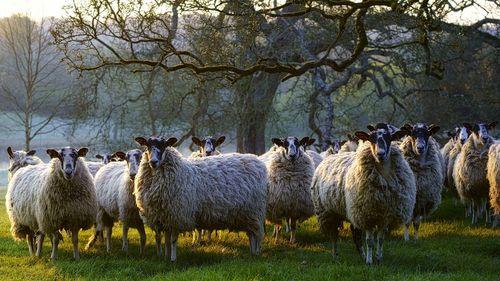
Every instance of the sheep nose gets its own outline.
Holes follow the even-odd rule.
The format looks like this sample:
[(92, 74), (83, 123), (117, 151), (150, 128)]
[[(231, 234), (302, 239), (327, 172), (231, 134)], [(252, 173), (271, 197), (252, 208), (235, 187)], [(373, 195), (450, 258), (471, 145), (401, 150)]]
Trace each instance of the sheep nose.
[(151, 166), (155, 168), (156, 166), (157, 168), (158, 164), (159, 161), (155, 159), (151, 159), (149, 162)]

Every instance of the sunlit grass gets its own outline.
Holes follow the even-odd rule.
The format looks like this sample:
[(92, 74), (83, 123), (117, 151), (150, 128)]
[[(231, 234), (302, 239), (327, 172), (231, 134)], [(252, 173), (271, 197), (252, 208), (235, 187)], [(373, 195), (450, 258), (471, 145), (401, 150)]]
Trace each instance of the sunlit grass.
[(24, 241), (13, 241), (9, 231), (10, 225), (5, 212), (3, 191), (1, 195), (0, 220), (0, 279), (5, 280), (48, 280), (71, 279), (91, 280), (98, 279), (127, 280), (147, 279), (162, 280), (356, 280), (500, 280), (500, 230), (494, 230), (481, 225), (472, 227), (469, 221), (463, 218), (463, 207), (447, 198), (436, 213), (421, 225), (420, 241), (402, 242), (402, 230), (393, 231), (386, 241), (382, 265), (366, 267), (356, 252), (347, 227), (341, 232), (340, 257), (334, 260), (330, 254), (330, 243), (319, 233), (315, 217), (301, 224), (298, 233), (298, 244), (291, 245), (283, 238), (277, 241), (269, 237), (272, 229), (268, 227), (262, 257), (250, 257), (246, 235), (224, 232), (221, 238), (214, 238), (211, 244), (200, 246), (191, 246), (191, 237), (185, 236), (180, 238), (177, 263), (171, 263), (156, 256), (153, 233), (149, 230), (145, 257), (138, 257), (139, 238), (135, 230), (129, 231), (130, 243), (128, 256), (121, 251), (121, 227), (115, 226), (113, 235), (112, 254), (107, 254), (102, 243), (88, 251), (82, 251), (92, 231), (81, 232), (80, 239), (81, 261), (73, 261), (71, 245), (67, 236), (60, 246), (58, 261), (49, 260), (50, 243), (46, 241), (41, 259), (28, 256), (27, 246)]

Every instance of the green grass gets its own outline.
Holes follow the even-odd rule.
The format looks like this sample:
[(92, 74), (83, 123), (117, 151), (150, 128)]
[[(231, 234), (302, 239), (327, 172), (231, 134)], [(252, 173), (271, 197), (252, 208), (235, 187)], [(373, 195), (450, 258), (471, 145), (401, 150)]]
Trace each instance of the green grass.
[(342, 238), (339, 245), (340, 257), (335, 260), (330, 254), (330, 243), (319, 233), (315, 218), (302, 224), (298, 232), (299, 245), (290, 245), (284, 239), (276, 243), (268, 235), (265, 240), (263, 254), (258, 257), (250, 256), (245, 235), (240, 235), (224, 233), (221, 241), (217, 240), (210, 245), (197, 247), (191, 246), (189, 237), (181, 237), (178, 249), (178, 262), (171, 263), (155, 256), (154, 238), (149, 230), (145, 257), (138, 257), (138, 236), (135, 230), (131, 230), (129, 256), (121, 252), (121, 228), (116, 225), (114, 229), (112, 254), (107, 254), (102, 243), (90, 251), (82, 251), (91, 232), (87, 231), (80, 233), (81, 261), (73, 261), (71, 246), (68, 237), (60, 244), (58, 261), (49, 260), (50, 243), (46, 240), (41, 259), (29, 256), (25, 241), (13, 241), (9, 231), (10, 226), (5, 210), (4, 203), (5, 191), (1, 191), (0, 224), (0, 280), (52, 280), (69, 279), (92, 280), (96, 279), (125, 280), (151, 279), (158, 280), (341, 280), (500, 280), (500, 230), (493, 230), (482, 225), (473, 227), (463, 217), (463, 206), (453, 204), (450, 199), (446, 199), (435, 214), (424, 222), (421, 228), (421, 239), (417, 242), (413, 241), (407, 242), (402, 241), (402, 230), (394, 231), (386, 241), (384, 249), (384, 259), (380, 265), (366, 266), (357, 254), (347, 230), (342, 231)]

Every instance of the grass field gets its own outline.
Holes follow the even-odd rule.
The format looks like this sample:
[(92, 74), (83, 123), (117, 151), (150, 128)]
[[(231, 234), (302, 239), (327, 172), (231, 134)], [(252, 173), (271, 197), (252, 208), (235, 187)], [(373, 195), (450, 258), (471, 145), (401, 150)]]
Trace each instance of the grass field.
[(228, 234), (224, 233), (221, 241), (217, 240), (210, 245), (197, 247), (191, 246), (189, 237), (181, 238), (177, 263), (171, 263), (155, 256), (154, 236), (148, 231), (147, 251), (145, 257), (138, 257), (138, 236), (135, 230), (131, 230), (130, 252), (128, 256), (121, 252), (121, 227), (115, 225), (112, 255), (107, 254), (102, 243), (90, 251), (82, 251), (90, 234), (89, 230), (80, 234), (81, 261), (72, 261), (71, 241), (67, 238), (60, 244), (58, 261), (49, 260), (50, 244), (46, 239), (41, 260), (28, 255), (27, 247), (24, 241), (15, 242), (11, 237), (9, 230), (10, 225), (4, 207), (5, 189), (1, 193), (0, 218), (0, 280), (55, 280), (68, 279), (91, 280), (97, 279), (120, 280), (137, 280), (141, 279), (166, 280), (350, 280), (500, 280), (500, 230), (492, 230), (482, 225), (471, 227), (469, 222), (463, 219), (463, 207), (456, 205), (449, 199), (445, 200), (438, 211), (424, 223), (421, 229), (421, 239), (417, 242), (413, 241), (407, 242), (402, 241), (402, 230), (395, 232), (385, 242), (383, 264), (366, 267), (357, 254), (347, 231), (342, 231), (342, 239), (339, 246), (341, 256), (335, 261), (330, 254), (330, 244), (319, 232), (314, 219), (304, 222), (298, 232), (298, 245), (289, 245), (284, 239), (276, 243), (268, 235), (265, 240), (263, 254), (258, 257), (250, 256), (245, 235)]

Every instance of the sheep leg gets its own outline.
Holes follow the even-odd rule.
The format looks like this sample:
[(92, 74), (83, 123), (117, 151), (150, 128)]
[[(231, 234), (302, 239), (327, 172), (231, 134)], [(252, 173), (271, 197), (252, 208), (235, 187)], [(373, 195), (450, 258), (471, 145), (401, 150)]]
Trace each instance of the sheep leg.
[(212, 230), (206, 230), (207, 234), (207, 243), (210, 243), (212, 239), (212, 237), (211, 239)]
[(155, 236), (157, 252), (157, 254), (160, 258), (162, 255), (162, 243), (161, 231), (157, 229), (155, 232)]
[(247, 232), (247, 234), (249, 241), (250, 251), (251, 255), (256, 255), (256, 251), (255, 238), (253, 233), (249, 232)]
[(334, 227), (332, 230), (332, 255), (335, 259), (336, 258), (339, 256), (338, 251), (338, 239), (339, 229), (338, 227)]
[(421, 222), (422, 216), (417, 216), (414, 220), (413, 224), (414, 228), (414, 239), (417, 240), (418, 240), (418, 235), (419, 227)]
[(165, 231), (164, 235), (165, 237), (165, 259), (171, 257), (171, 233), (169, 231)]
[(380, 229), (382, 230), (378, 230), (377, 237), (377, 257), (377, 262), (380, 263), (382, 259), (383, 247), (383, 245), (385, 233), (384, 229)]
[(52, 239), (52, 246), (51, 259), (54, 260), (57, 258), (57, 252), (59, 241), (59, 237), (58, 233), (53, 233), (52, 235), (51, 233)]
[(96, 226), (94, 233), (90, 238), (85, 248), (85, 250), (92, 248), (102, 235), (102, 231), (99, 231)]
[(123, 223), (122, 232), (122, 250), (126, 253), (128, 253), (128, 234), (129, 228), (127, 224), (125, 223)]
[(34, 238), (35, 236), (33, 232), (31, 231), (30, 231), (27, 236), (27, 243), (30, 256), (34, 254)]
[(404, 224), (404, 241), (408, 241), (409, 239), (409, 224)]
[(79, 258), (78, 241), (78, 234), (79, 230), (78, 229), (76, 230), (71, 231), (72, 236), (73, 250), (73, 255), (75, 260), (79, 260), (80, 256)]
[(106, 236), (106, 249), (107, 253), (110, 253), (111, 251), (111, 242), (112, 230), (112, 226), (105, 226)]
[(144, 227), (144, 225), (140, 224), (137, 229), (140, 236), (140, 255), (143, 255), (144, 253), (146, 241), (146, 235)]
[(44, 238), (45, 238), (45, 234), (43, 233), (41, 233), (38, 238), (37, 244), (37, 248), (36, 255), (39, 259), (41, 256), (42, 250)]
[(291, 234), (290, 243), (296, 243), (296, 220), (294, 219), (290, 219), (290, 230)]
[(175, 262), (176, 260), (176, 253), (177, 245), (178, 235), (177, 233), (173, 233), (172, 232), (170, 241), (171, 245), (171, 253), (170, 260), (171, 262)]
[[(365, 259), (365, 255), (362, 241), (363, 240), (362, 237), (363, 235), (362, 230), (356, 228), (351, 224), (350, 226), (354, 243), (356, 247), (358, 252), (361, 256), (364, 260)], [(338, 236), (338, 227), (337, 229), (337, 238)]]
[(368, 231), (366, 231), (366, 244), (367, 248), (366, 257), (366, 264), (368, 265), (372, 265), (373, 262), (372, 257), (374, 245), (374, 231), (372, 230)]
[(288, 218), (286, 219), (285, 220), (285, 233), (289, 233), (290, 231), (290, 219)]

